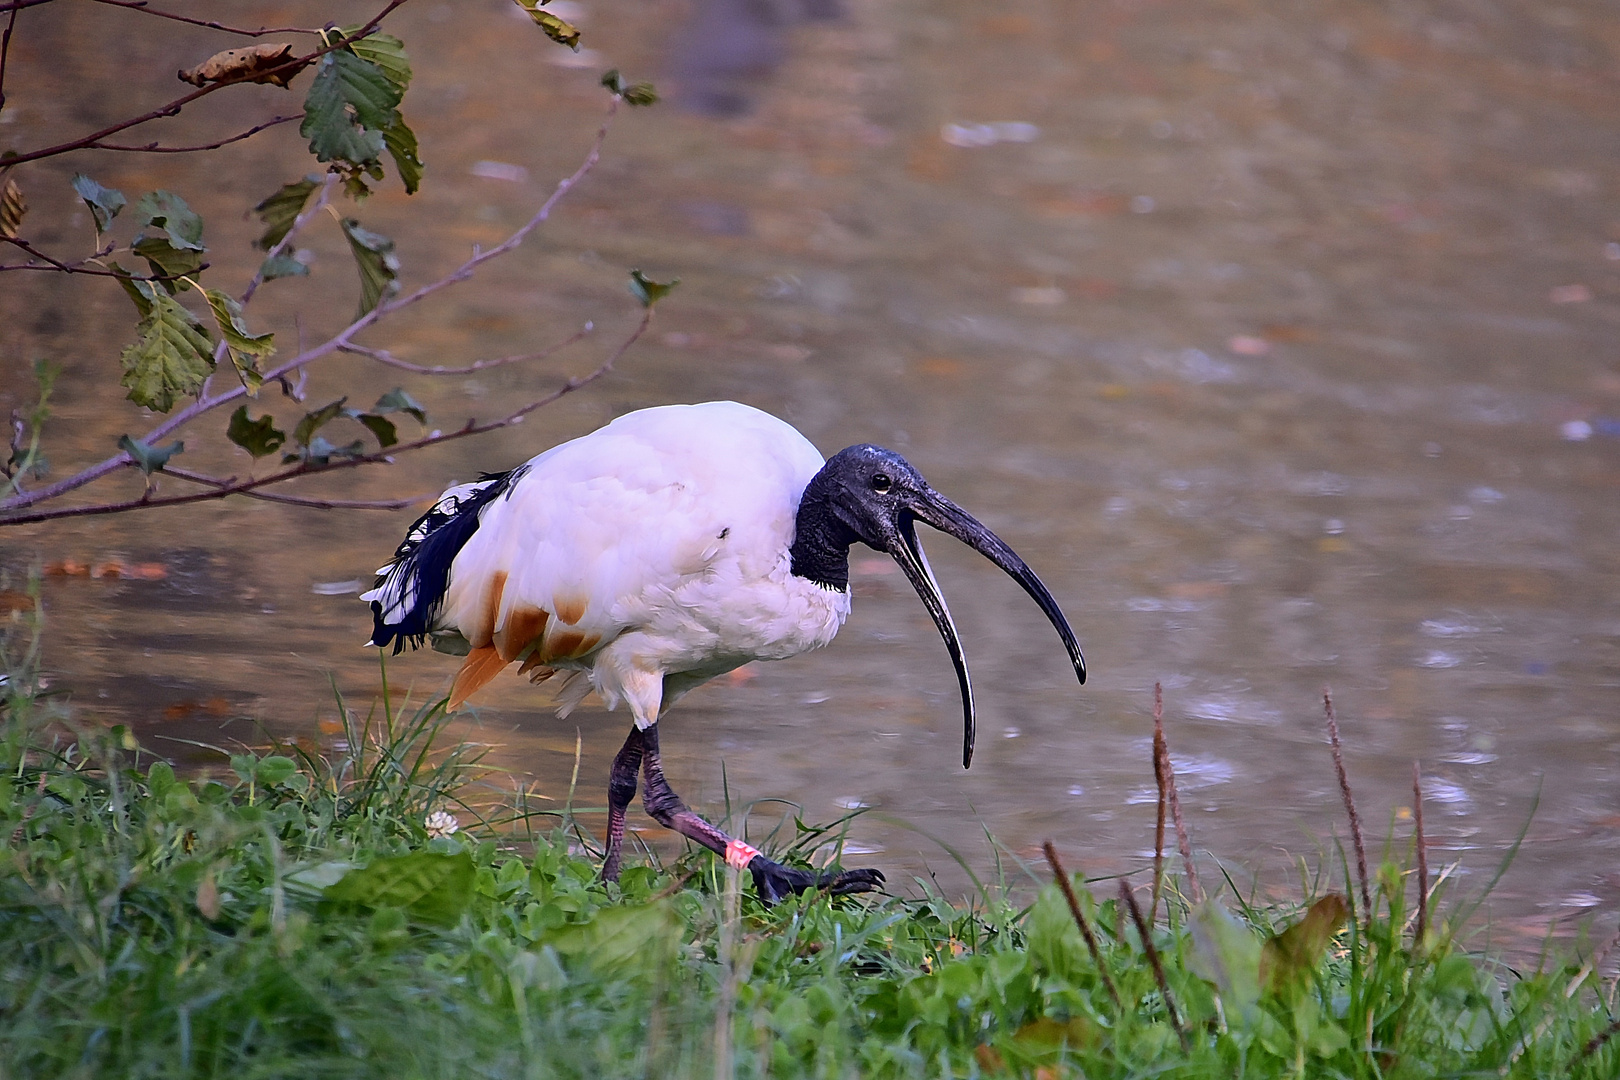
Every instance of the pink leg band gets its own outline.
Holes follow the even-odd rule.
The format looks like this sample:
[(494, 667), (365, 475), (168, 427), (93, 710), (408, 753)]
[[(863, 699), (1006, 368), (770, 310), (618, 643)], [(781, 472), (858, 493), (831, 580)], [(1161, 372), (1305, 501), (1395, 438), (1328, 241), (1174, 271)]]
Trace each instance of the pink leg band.
[(758, 850), (740, 839), (731, 839), (728, 844), (725, 853), (725, 860), (727, 864), (740, 870), (745, 868), (754, 857), (760, 854)]

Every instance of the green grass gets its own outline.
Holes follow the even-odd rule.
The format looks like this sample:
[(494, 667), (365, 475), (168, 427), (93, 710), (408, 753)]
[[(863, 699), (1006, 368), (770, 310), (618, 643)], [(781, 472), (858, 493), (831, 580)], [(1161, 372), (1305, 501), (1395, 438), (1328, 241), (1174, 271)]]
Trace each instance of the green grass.
[[(34, 640), (14, 622), (10, 675), (0, 713), (0, 1017), (0, 1077), (682, 1077), (686, 1076), (1377, 1077), (1479, 1076), (1604, 1078), (1620, 1076), (1612, 984), (1573, 960), (1519, 973), (1464, 951), (1443, 911), (1414, 944), (1404, 868), (1390, 862), (1375, 875), (1373, 915), (1340, 922), (1343, 901), (1327, 894), (1290, 909), (1251, 909), (1232, 897), (1191, 906), (1172, 893), (1170, 924), (1151, 930), (1179, 1030), (1139, 936), (1117, 901), (1077, 889), (1103, 963), (1100, 970), (1053, 884), (1019, 901), (1003, 886), (986, 887), (975, 900), (805, 897), (765, 910), (708, 853), (690, 853), (667, 867), (629, 866), (619, 887), (602, 886), (574, 821), (513, 806), (479, 808), (476, 753), (436, 743), (446, 723), (440, 708), (380, 703), (366, 720), (343, 708), (346, 750), (222, 755), (228, 779), (186, 779), (139, 749), (127, 731), (76, 727), (65, 704), (36, 690)], [(799, 827), (775, 849), (790, 862), (827, 840), (827, 831)], [(437, 810), (456, 812), (463, 830), (432, 838), (423, 822)]]

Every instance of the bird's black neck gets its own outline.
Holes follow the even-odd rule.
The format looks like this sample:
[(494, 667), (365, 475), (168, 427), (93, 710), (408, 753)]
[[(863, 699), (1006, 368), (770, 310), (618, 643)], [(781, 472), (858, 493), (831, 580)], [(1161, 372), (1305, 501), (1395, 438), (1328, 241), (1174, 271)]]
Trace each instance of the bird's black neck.
[(813, 478), (803, 494), (795, 521), (795, 536), (790, 549), (792, 574), (831, 590), (847, 591), (849, 586), (848, 554), (850, 546), (860, 538), (838, 515), (832, 495), (832, 485), (823, 472)]

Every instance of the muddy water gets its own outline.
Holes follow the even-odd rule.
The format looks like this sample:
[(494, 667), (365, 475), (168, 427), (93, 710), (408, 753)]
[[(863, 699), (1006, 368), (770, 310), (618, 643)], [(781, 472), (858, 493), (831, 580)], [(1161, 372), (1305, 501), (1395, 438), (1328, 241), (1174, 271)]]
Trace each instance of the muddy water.
[[(1413, 759), (1421, 759), (1435, 866), (1459, 859), (1464, 888), (1479, 888), (1528, 818), (1530, 839), (1496, 896), (1500, 930), (1527, 935), (1620, 908), (1620, 436), (1620, 18), (1609, 5), (1478, 2), (1376, 4), (854, 0), (763, 8), (695, 2), (593, 3), (580, 16), (590, 54), (559, 54), (498, 6), (409, 5), (396, 22), (418, 70), (407, 106), (431, 171), (415, 199), (387, 190), (358, 211), (368, 226), (397, 237), (408, 281), (425, 281), (517, 225), (584, 153), (602, 104), (595, 77), (609, 65), (656, 79), (682, 103), (620, 117), (601, 165), (535, 241), (448, 299), (420, 306), (366, 339), (422, 364), (534, 351), (594, 319), (597, 332), (554, 358), (448, 380), (404, 379), (443, 427), (495, 412), (594, 365), (635, 322), (622, 279), (631, 265), (684, 282), (616, 374), (505, 433), (311, 489), (349, 499), (431, 492), (653, 403), (734, 397), (785, 416), (827, 452), (857, 440), (890, 444), (1021, 551), (1061, 600), (1087, 651), (1093, 681), (1077, 689), (1054, 636), (1014, 584), (946, 540), (929, 550), (960, 624), (981, 693), (979, 757), (962, 773), (954, 679), (930, 622), (886, 559), (857, 557), (855, 616), (832, 648), (706, 686), (667, 718), (669, 775), (691, 802), (791, 798), (814, 820), (869, 805), (850, 837), (897, 881), (928, 872), (962, 883), (936, 836), (985, 873), (995, 861), (984, 831), (1024, 858), (1050, 836), (1090, 873), (1138, 869), (1151, 843), (1150, 707), (1157, 679), (1195, 843), (1283, 888), (1289, 853), (1313, 855), (1344, 830), (1321, 720), (1320, 688), (1332, 684), (1362, 811), (1376, 837), (1408, 837)], [(134, 723), (150, 745), (197, 757), (187, 742), (255, 739), (246, 715), (281, 733), (319, 734), (332, 678), (363, 702), (379, 682), (354, 588), (391, 550), (408, 517), (242, 503), (7, 530), (1, 559), (12, 579), (36, 562), (161, 563), (163, 579), (47, 578), (47, 663), (85, 717)], [(110, 71), (86, 42), (117, 34), (124, 70), (166, 73), (224, 45), (117, 12), (56, 5), (23, 13), (8, 77), (5, 142), (33, 146), (114, 118), (171, 90)], [(58, 474), (106, 454), (118, 434), (146, 428), (108, 376), (132, 321), (126, 300), (100, 282), (5, 274), (0, 407), (19, 402), (36, 355), (66, 366), (49, 444)], [(174, 186), (207, 212), (216, 282), (244, 281), (253, 264), (241, 208), (306, 168), (286, 126), (218, 157), (88, 156), (39, 164), (23, 177), (50, 250), (78, 252), (90, 226), (65, 185), (77, 168), (130, 192)], [(489, 690), (469, 731), (547, 797), (564, 800), (580, 731), (582, 792), (597, 792), (628, 720), (590, 707), (561, 723), (534, 689), (512, 678)], [(308, 235), (315, 278), (266, 287), (253, 316), (287, 342), (320, 340), (353, 312), (353, 270), (330, 228)], [(227, 110), (188, 109), (163, 137), (202, 142), (289, 107), (278, 90), (254, 87)], [(311, 373), (311, 403), (353, 387), (362, 399), (402, 380), (348, 358)], [(442, 692), (454, 663), (423, 653), (394, 660), (390, 673), (423, 695)], [(188, 434), (188, 464), (226, 474), (250, 467)], [(702, 26), (730, 27), (746, 42), (729, 63)], [(319, 21), (293, 3), (261, 20)]]

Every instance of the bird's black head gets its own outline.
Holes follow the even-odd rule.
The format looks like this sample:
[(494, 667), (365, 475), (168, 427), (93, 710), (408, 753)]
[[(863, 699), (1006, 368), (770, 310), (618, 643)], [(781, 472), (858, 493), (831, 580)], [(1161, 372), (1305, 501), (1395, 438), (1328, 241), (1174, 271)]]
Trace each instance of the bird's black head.
[(858, 541), (892, 556), (906, 574), (939, 629), (956, 668), (964, 706), (964, 768), (970, 764), (975, 739), (975, 716), (970, 678), (954, 624), (915, 533), (915, 521), (921, 521), (968, 544), (1013, 577), (1037, 603), (1059, 633), (1081, 683), (1087, 678), (1083, 657), (1074, 636), (1050, 592), (1015, 552), (963, 509), (933, 490), (913, 466), (894, 451), (866, 444), (848, 447), (830, 458), (805, 489), (796, 518), (796, 535), (791, 551), (793, 573), (832, 589), (848, 587), (848, 548)]

